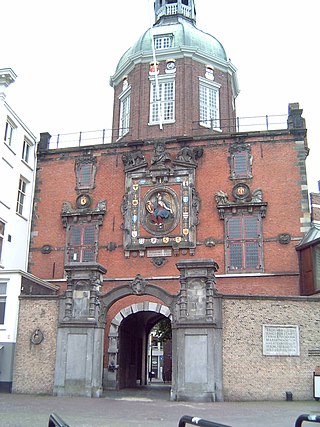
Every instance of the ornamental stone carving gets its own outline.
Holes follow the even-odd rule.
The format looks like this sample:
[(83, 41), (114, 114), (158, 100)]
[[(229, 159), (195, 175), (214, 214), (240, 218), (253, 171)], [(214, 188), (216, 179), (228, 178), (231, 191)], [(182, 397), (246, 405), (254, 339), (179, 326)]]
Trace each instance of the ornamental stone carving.
[(145, 289), (147, 284), (146, 280), (139, 274), (138, 274), (133, 281), (133, 282), (130, 283), (130, 286), (134, 294), (141, 295), (145, 293)]

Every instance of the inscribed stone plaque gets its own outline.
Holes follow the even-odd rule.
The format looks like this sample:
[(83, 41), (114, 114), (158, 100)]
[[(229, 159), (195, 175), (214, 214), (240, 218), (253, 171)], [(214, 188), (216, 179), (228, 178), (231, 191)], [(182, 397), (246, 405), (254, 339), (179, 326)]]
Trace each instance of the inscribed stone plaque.
[(263, 325), (263, 355), (278, 356), (297, 356), (300, 354), (299, 349), (299, 330), (298, 326), (290, 325)]
[(205, 317), (206, 311), (206, 289), (204, 281), (200, 279), (194, 279), (188, 281), (187, 297), (187, 302), (188, 318), (201, 318)]
[(156, 250), (148, 250), (147, 253), (147, 257), (171, 257), (172, 255), (172, 250), (170, 249), (160, 249)]
[(208, 347), (207, 339), (207, 335), (185, 335), (185, 382), (187, 383), (204, 384), (208, 382), (207, 375), (207, 345)]

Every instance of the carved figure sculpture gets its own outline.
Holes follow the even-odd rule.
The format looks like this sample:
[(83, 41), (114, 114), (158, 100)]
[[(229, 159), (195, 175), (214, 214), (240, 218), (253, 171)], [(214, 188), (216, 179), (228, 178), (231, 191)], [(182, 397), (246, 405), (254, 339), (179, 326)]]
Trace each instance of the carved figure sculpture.
[(220, 190), (216, 193), (215, 197), (216, 203), (219, 205), (223, 205), (228, 204), (228, 197), (227, 193), (226, 193), (221, 190)]
[(164, 220), (168, 219), (169, 217), (173, 216), (173, 211), (169, 205), (163, 198), (163, 196), (159, 192), (156, 197), (155, 201), (148, 200), (146, 203), (146, 209), (152, 217), (152, 221), (158, 225), (162, 225)]

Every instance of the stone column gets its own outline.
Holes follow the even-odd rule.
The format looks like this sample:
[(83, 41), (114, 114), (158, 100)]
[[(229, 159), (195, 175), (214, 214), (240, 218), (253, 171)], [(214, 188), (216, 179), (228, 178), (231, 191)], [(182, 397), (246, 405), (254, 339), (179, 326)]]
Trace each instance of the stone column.
[(223, 401), (222, 375), (222, 299), (215, 289), (215, 273), (218, 268), (217, 263), (210, 259), (180, 261), (176, 265), (180, 272), (181, 284), (181, 291), (177, 298), (176, 316), (173, 322), (173, 337), (172, 341), (173, 349), (173, 372), (171, 396), (171, 400), (210, 401)]
[(99, 288), (103, 280), (102, 275), (106, 272), (105, 268), (98, 264), (78, 263), (73, 265), (65, 266), (67, 277), (67, 289), (65, 298), (61, 300), (57, 342), (57, 350), (55, 374), (54, 395), (63, 396), (76, 396), (101, 397), (103, 391), (102, 382), (103, 360), (104, 332), (105, 323), (100, 318)]

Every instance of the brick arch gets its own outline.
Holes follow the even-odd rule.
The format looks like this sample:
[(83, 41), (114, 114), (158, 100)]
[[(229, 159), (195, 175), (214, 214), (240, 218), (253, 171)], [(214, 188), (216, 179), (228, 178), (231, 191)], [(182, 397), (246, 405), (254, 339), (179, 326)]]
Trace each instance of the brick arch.
[(142, 312), (151, 312), (156, 313), (168, 318), (172, 321), (172, 314), (170, 308), (165, 305), (153, 302), (143, 301), (144, 302), (132, 304), (120, 310), (114, 317), (111, 322), (108, 338), (108, 365), (106, 379), (107, 388), (117, 388), (119, 379), (117, 374), (118, 366), (119, 344), (119, 331), (122, 321), (129, 316)]
[(170, 294), (163, 289), (157, 286), (147, 283), (142, 293), (136, 293), (130, 284), (126, 285), (120, 286), (112, 290), (105, 295), (101, 297), (101, 301), (103, 305), (105, 310), (108, 311), (113, 304), (124, 297), (134, 295), (148, 296), (148, 295), (156, 297), (160, 300), (173, 311), (173, 305), (175, 302), (176, 297)]

